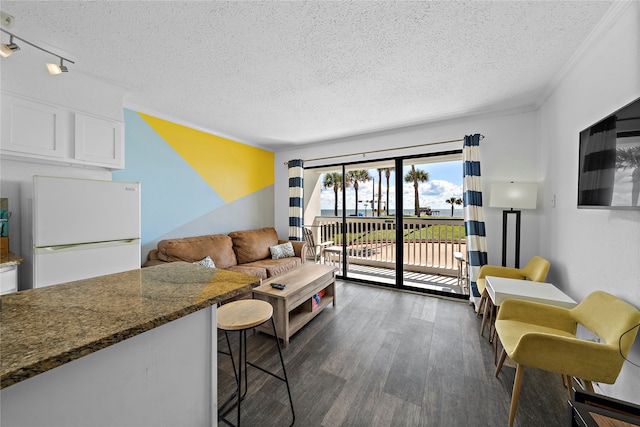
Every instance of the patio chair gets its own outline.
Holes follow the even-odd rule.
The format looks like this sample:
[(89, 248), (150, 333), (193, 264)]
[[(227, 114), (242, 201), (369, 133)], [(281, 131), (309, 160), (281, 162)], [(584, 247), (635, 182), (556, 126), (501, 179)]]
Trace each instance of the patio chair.
[(323, 242), (316, 244), (315, 238), (313, 232), (310, 228), (303, 228), (304, 239), (307, 245), (307, 259), (314, 259), (314, 262), (322, 261), (324, 256), (324, 249), (334, 244), (334, 241), (329, 241)]
[(334, 241), (327, 241), (316, 244), (315, 238), (311, 229), (305, 227), (303, 230), (304, 238), (307, 245), (307, 259), (314, 259), (314, 262), (319, 262), (326, 263), (328, 253), (330, 256), (330, 262), (334, 263), (334, 256), (337, 255), (339, 260), (342, 258), (343, 250), (342, 246), (334, 245)]
[[(509, 426), (513, 425), (519, 398), (525, 366), (558, 373), (568, 380), (566, 384), (571, 394), (572, 377), (580, 379), (587, 390), (593, 391), (592, 381), (611, 384), (616, 381), (626, 357), (632, 346), (638, 331), (637, 327), (640, 320), (640, 311), (626, 302), (608, 293), (601, 291), (594, 291), (573, 309), (569, 309), (516, 299), (505, 300), (500, 307), (495, 326), (503, 348), (496, 372), (498, 376), (507, 355), (517, 364), (513, 388), (509, 419)], [(576, 337), (576, 332), (579, 323), (599, 338), (600, 343)]]

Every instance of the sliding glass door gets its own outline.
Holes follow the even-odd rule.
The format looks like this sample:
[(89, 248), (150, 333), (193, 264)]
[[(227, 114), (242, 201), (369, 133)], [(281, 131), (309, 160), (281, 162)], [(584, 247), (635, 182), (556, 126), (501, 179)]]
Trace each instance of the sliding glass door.
[(464, 252), (464, 229), (461, 204), (462, 188), (461, 154), (456, 152), (432, 156), (387, 159), (305, 169), (305, 211), (304, 224), (315, 245), (311, 258), (315, 261), (335, 265), (340, 275), (347, 279), (424, 292), (461, 295), (465, 293), (458, 277), (458, 269), (461, 265), (453, 253)]
[(460, 261), (460, 257), (466, 257), (466, 245), (462, 205), (462, 166), (459, 156), (442, 156), (440, 157), (416, 157), (402, 160), (403, 205), (402, 230), (402, 286), (407, 289), (420, 290), (446, 295), (468, 295), (460, 277), (465, 263)]

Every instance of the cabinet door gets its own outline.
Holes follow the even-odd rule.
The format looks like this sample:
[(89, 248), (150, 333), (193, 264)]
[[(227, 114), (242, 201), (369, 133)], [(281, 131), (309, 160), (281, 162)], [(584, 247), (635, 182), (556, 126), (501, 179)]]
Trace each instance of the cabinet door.
[(33, 157), (61, 159), (67, 156), (68, 136), (67, 128), (68, 124), (68, 112), (60, 108), (47, 104), (40, 103), (3, 94), (2, 99), (2, 151), (7, 152), (13, 152), (17, 154), (23, 154), (36, 155)]
[(87, 163), (119, 169), (124, 169), (123, 147), (124, 143), (123, 132), (123, 124), (119, 122), (75, 112), (75, 159)]
[(10, 266), (6, 267), (0, 268), (0, 294), (5, 294), (13, 292), (17, 292), (17, 266)]

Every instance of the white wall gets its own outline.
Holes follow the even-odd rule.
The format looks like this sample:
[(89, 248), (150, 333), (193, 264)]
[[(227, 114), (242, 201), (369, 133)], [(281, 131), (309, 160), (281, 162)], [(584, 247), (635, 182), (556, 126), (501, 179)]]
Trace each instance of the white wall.
[[(486, 137), (481, 143), (481, 158), (489, 263), (499, 263), (501, 255), (501, 210), (487, 208), (490, 182), (504, 180), (540, 182), (537, 211), (523, 211), (521, 259), (525, 262), (533, 255), (539, 254), (551, 260), (552, 265), (548, 279), (576, 300), (581, 300), (593, 290), (603, 289), (640, 308), (640, 211), (577, 209), (578, 134), (582, 130), (640, 96), (640, 2), (617, 3), (615, 14), (609, 15), (594, 37), (580, 50), (539, 110), (471, 117), (392, 131), (376, 135), (345, 140), (276, 153), (276, 169), (275, 208), (276, 228), (281, 232), (287, 228), (287, 186), (285, 161), (297, 158), (308, 159), (460, 138), (466, 134), (481, 133)], [(640, 369), (626, 362), (615, 385), (600, 385), (600, 392), (625, 400), (640, 403)], [(367, 160), (399, 154), (414, 154), (415, 150), (393, 152), (378, 156), (350, 156), (345, 161)], [(640, 339), (637, 340), (628, 359), (640, 365)], [(440, 151), (461, 148), (460, 143), (429, 147), (422, 152)]]
[(316, 216), (320, 215), (321, 211), (321, 200), (320, 196), (322, 188), (322, 183), (320, 179), (320, 175), (316, 173), (310, 173), (309, 171), (305, 171), (304, 178), (304, 212), (303, 225), (309, 225), (313, 224), (313, 221)]
[[(540, 167), (540, 147), (538, 143), (538, 118), (536, 112), (524, 111), (466, 118), (414, 127), (331, 143), (311, 146), (275, 154), (275, 208), (276, 228), (279, 234), (286, 233), (288, 225), (288, 212), (287, 167), (283, 165), (285, 161), (298, 158), (305, 160), (314, 158), (407, 146), (433, 142), (462, 139), (465, 135), (479, 133), (486, 137), (481, 142), (481, 152), (484, 204), (487, 205), (491, 182), (509, 180), (525, 182), (537, 182), (541, 180)], [(521, 261), (523, 265), (531, 257), (539, 253), (539, 211), (522, 211)], [(502, 209), (485, 208), (489, 261), (500, 265), (501, 257)], [(319, 162), (305, 162), (306, 166), (336, 163), (342, 161), (371, 160), (399, 155), (420, 154), (462, 149), (462, 141), (408, 150), (396, 150), (375, 155), (357, 156)], [(543, 197), (542, 189), (539, 193), (539, 205)]]
[[(546, 202), (543, 206), (541, 229), (545, 237), (541, 241), (541, 252), (547, 255), (552, 263), (549, 280), (561, 287), (577, 301), (597, 289), (605, 290), (640, 308), (640, 211), (577, 209), (578, 145), (578, 133), (640, 96), (640, 3), (635, 2), (622, 9), (619, 18), (610, 22), (610, 28), (581, 55), (540, 109), (541, 142), (545, 153), (542, 174), (545, 179)], [(601, 385), (606, 394), (640, 403), (640, 369), (626, 363), (615, 386)], [(638, 338), (630, 356), (635, 363), (640, 364), (640, 340)], [(551, 206), (550, 197), (556, 194), (556, 208)]]

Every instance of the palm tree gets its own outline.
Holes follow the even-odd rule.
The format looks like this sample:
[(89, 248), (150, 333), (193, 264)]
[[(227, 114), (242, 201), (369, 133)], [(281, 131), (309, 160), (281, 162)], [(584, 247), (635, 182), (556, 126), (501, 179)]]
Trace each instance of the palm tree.
[(411, 165), (411, 169), (404, 178), (405, 182), (409, 183), (413, 182), (414, 188), (414, 205), (415, 215), (420, 218), (420, 210), (419, 197), (418, 186), (420, 182), (426, 182), (429, 180), (429, 176), (428, 172), (423, 171), (418, 169), (418, 170), (415, 169), (415, 165)]
[[(457, 198), (455, 202), (456, 205), (459, 206), (463, 204), (463, 202), (462, 198)], [(451, 211), (453, 212), (453, 210)], [(452, 214), (453, 217), (453, 213)]]
[(632, 180), (632, 201), (631, 206), (637, 206), (640, 193), (640, 145), (627, 148), (618, 148), (616, 151), (616, 168), (624, 170), (628, 168), (632, 170), (631, 178)]
[(366, 182), (370, 180), (371, 176), (367, 170), (356, 170), (352, 171), (348, 171), (346, 177), (346, 182), (352, 185), (355, 191), (355, 215), (358, 216), (358, 190), (360, 182)]
[(386, 183), (386, 213), (388, 216), (389, 212), (389, 183), (391, 172), (395, 168), (385, 168), (384, 171), (385, 171)]
[(333, 188), (334, 192), (334, 216), (338, 216), (338, 193), (342, 188), (342, 174), (337, 172), (331, 172), (324, 175), (323, 181), (323, 188)]
[(449, 199), (445, 200), (445, 202), (451, 204), (451, 215), (453, 218), (454, 214), (454, 204), (460, 206), (463, 202), (461, 198), (451, 197)]
[(454, 205), (456, 202), (456, 197), (453, 196), (446, 200), (445, 201), (446, 203), (451, 204), (451, 215), (453, 218), (454, 210)]
[(379, 180), (378, 181), (378, 190), (377, 211), (378, 218), (381, 214), (381, 201), (382, 181), (382, 173), (383, 169), (377, 168)]

